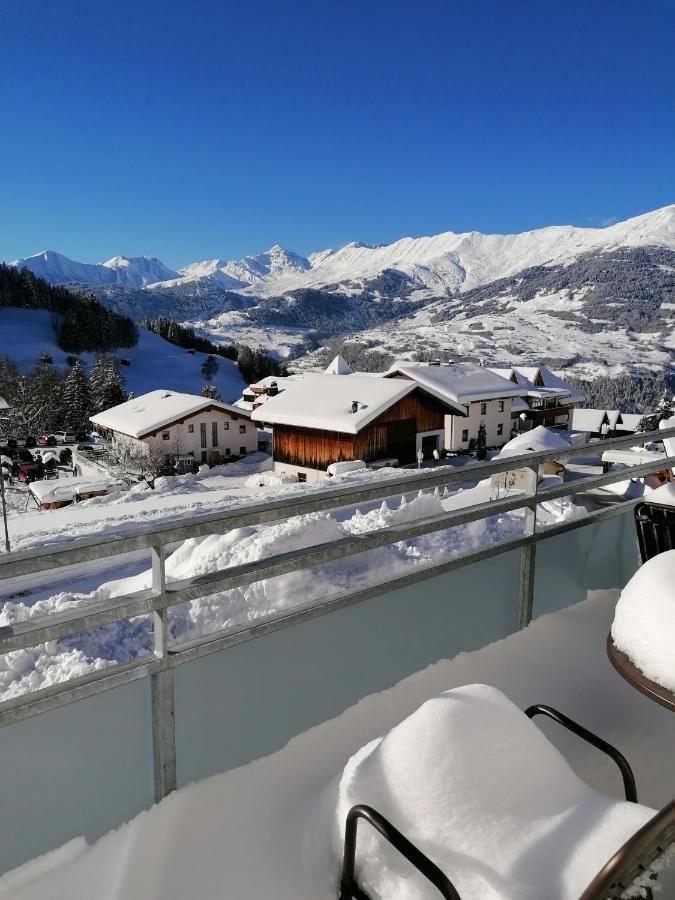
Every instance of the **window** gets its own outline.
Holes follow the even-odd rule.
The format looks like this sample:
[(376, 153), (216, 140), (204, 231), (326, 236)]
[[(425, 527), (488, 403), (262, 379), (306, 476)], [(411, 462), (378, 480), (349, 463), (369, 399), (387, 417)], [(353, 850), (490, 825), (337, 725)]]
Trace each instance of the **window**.
[(246, 433), (246, 425), (244, 424), (240, 424), (239, 429), (239, 433), (242, 434)]
[(215, 420), (212, 424), (212, 446), (217, 448), (218, 444), (218, 424)]
[(231, 454), (231, 450), (230, 448), (226, 448), (225, 450), (225, 454), (226, 456), (230, 456)]
[(462, 432), (462, 442), (468, 442), (469, 438), (469, 434), (468, 429), (464, 429)]
[(225, 430), (229, 430), (229, 423), (228, 421), (224, 421), (223, 424), (223, 429)]
[[(202, 449), (205, 449), (207, 446), (207, 434), (206, 423), (200, 423), (200, 444)], [(206, 456), (203, 453), (202, 456)]]
[(207, 455), (206, 451), (202, 451), (201, 454), (201, 463), (206, 463), (207, 461)]
[(242, 455), (246, 455), (247, 451), (247, 449), (245, 446), (241, 446), (240, 449), (240, 454)]
[(503, 435), (503, 423), (499, 423), (497, 426), (497, 435), (499, 436)]
[(487, 411), (487, 403), (485, 402), (481, 402), (480, 407), (480, 413), (481, 415), (485, 415)]
[(166, 441), (170, 440), (170, 431), (163, 431), (162, 434), (162, 440)]
[(194, 434), (194, 424), (189, 424), (188, 427), (188, 433), (192, 434), (193, 432)]
[(307, 480), (307, 473), (302, 472), (298, 472), (298, 482), (301, 483), (305, 483)]
[(500, 412), (504, 412), (505, 408), (505, 401), (503, 400), (499, 400), (498, 405), (498, 411)]

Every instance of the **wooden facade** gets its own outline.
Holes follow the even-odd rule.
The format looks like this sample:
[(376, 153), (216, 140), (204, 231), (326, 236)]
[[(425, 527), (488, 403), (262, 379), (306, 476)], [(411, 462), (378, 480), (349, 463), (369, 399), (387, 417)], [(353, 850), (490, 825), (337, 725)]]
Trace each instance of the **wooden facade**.
[(418, 433), (444, 430), (445, 414), (454, 412), (439, 401), (418, 388), (405, 396), (356, 434), (285, 425), (275, 425), (273, 457), (276, 462), (313, 469), (324, 470), (332, 463), (358, 459), (368, 462), (380, 458), (396, 457), (401, 464), (413, 462), (416, 454), (416, 438)]

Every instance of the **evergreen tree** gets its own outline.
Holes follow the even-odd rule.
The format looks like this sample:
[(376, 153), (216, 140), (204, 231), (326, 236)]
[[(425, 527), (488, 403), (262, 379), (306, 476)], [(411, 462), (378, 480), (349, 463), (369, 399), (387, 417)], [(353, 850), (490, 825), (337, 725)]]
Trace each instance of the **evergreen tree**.
[(669, 391), (665, 390), (660, 399), (653, 412), (645, 414), (639, 421), (637, 429), (638, 433), (642, 433), (659, 430), (659, 421), (673, 417), (673, 398)]
[(96, 413), (106, 410), (125, 402), (128, 398), (122, 379), (114, 360), (98, 357), (92, 371), (89, 383), (91, 396), (92, 411)]
[(201, 372), (205, 379), (210, 383), (215, 376), (220, 365), (213, 355), (209, 355), (202, 365)]
[(63, 399), (63, 412), (64, 426), (72, 428), (78, 431), (89, 428), (89, 416), (91, 412), (91, 400), (89, 386), (86, 373), (81, 362), (77, 360), (71, 369), (64, 382)]
[(207, 384), (203, 384), (201, 391), (201, 396), (218, 401), (222, 401), (222, 397), (215, 385)]
[(482, 421), (477, 432), (476, 451), (476, 456), (477, 460), (485, 460), (487, 456), (487, 450), (486, 429), (484, 424)]

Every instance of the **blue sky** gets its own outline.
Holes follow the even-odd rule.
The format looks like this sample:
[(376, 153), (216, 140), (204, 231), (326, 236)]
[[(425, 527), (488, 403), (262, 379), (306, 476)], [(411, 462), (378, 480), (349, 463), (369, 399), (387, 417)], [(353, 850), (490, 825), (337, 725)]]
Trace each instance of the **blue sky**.
[(675, 3), (670, 0), (408, 0), (348, 0), (316, 2), (119, 0), (0, 1), (3, 37), (0, 58), (0, 260), (51, 248), (90, 263), (117, 254), (158, 256), (173, 267), (210, 257), (232, 258), (261, 251), (276, 242), (302, 253), (355, 240), (374, 242), (446, 230), (517, 231), (554, 223), (601, 225), (675, 201)]

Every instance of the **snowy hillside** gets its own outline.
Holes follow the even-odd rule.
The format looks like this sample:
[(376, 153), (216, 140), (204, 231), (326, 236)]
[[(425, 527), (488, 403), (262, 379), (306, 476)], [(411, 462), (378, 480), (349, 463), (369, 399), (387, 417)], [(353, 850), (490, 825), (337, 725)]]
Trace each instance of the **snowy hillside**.
[[(195, 394), (199, 394), (204, 383), (201, 367), (206, 358), (205, 354), (196, 352), (192, 354), (143, 329), (139, 329), (139, 339), (136, 346), (118, 351), (114, 356), (128, 360), (130, 364), (119, 367), (127, 389), (137, 395), (161, 388)], [(7, 353), (24, 373), (33, 369), (41, 352), (45, 351), (51, 355), (55, 366), (68, 369), (67, 356), (55, 343), (50, 313), (45, 310), (31, 310), (11, 308), (0, 308), (0, 351)], [(219, 366), (214, 382), (225, 401), (236, 400), (241, 394), (244, 384), (236, 362), (218, 357)], [(79, 357), (88, 365), (93, 364), (96, 355), (83, 352)]]

